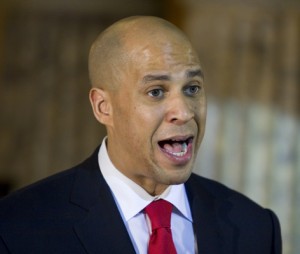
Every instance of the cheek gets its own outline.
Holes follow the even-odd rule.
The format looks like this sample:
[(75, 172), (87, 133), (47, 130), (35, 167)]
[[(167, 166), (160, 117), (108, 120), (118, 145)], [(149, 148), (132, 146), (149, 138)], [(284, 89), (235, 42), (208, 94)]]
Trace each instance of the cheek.
[(204, 125), (206, 121), (206, 117), (207, 109), (205, 101), (203, 104), (201, 104), (199, 112), (201, 120), (203, 123)]
[(165, 115), (164, 107), (160, 106), (155, 106), (151, 105), (153, 106), (145, 106), (137, 107), (136, 109), (136, 113), (139, 123), (138, 122), (138, 127), (147, 137), (147, 139), (152, 138), (163, 123)]
[[(135, 117), (132, 118), (131, 121), (134, 121), (135, 129), (136, 133), (134, 135), (139, 137), (140, 140), (145, 140), (143, 141), (147, 144), (152, 145), (153, 138), (157, 132), (157, 131), (162, 125), (164, 117), (164, 111), (162, 107), (146, 106), (140, 106), (136, 105), (134, 113), (135, 113)], [(142, 146), (146, 144), (141, 144)]]
[[(149, 126), (154, 126), (160, 123), (164, 117), (164, 108), (161, 106), (155, 105), (139, 105), (137, 104), (134, 108), (134, 112), (139, 122), (146, 124)], [(142, 128), (147, 126), (140, 126)]]
[(205, 121), (206, 115), (206, 102), (205, 97), (203, 98), (201, 98), (201, 100), (194, 104), (193, 107), (195, 114), (199, 120), (203, 121), (204, 119)]

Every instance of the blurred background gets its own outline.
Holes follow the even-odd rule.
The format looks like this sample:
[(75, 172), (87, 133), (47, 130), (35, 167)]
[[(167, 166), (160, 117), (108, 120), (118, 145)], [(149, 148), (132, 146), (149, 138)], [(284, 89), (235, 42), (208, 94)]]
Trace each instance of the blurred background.
[(131, 15), (156, 15), (167, 19), (179, 26), (188, 34), (199, 53), (204, 68), (208, 101), (208, 116), (206, 132), (194, 172), (219, 181), (245, 194), (263, 206), (269, 207), (275, 211), (281, 222), (284, 245), (284, 254), (300, 253), (300, 84), (300, 0), (109, 0), (1, 0), (0, 7), (0, 192), (1, 196), (21, 187), (74, 165), (87, 157), (98, 146), (106, 131), (94, 119), (88, 100), (89, 82), (87, 72), (87, 58), (89, 47), (100, 31), (118, 19)]

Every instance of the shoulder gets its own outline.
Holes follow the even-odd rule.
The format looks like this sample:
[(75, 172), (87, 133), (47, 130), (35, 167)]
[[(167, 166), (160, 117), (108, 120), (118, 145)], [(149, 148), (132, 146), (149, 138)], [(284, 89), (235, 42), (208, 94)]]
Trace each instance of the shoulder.
[[(216, 222), (220, 234), (226, 243), (230, 243), (237, 235), (236, 242), (237, 246), (242, 250), (241, 253), (281, 253), (281, 235), (279, 221), (275, 214), (270, 210), (263, 207), (242, 194), (218, 182), (193, 174), (186, 184), (187, 195), (188, 194), (193, 214), (201, 219), (205, 213), (205, 218), (211, 218), (210, 222)], [(230, 250), (231, 244), (224, 246)], [(225, 253), (232, 253), (229, 250)]]
[(203, 177), (193, 173), (187, 183), (188, 188), (190, 188), (192, 192), (197, 195), (197, 192), (205, 192), (209, 195), (214, 199), (220, 201), (229, 201), (246, 205), (254, 206), (261, 209), (260, 205), (259, 205), (247, 197), (243, 194), (226, 186), (223, 184), (214, 180)]
[(197, 197), (199, 202), (204, 197), (208, 200), (213, 203), (217, 214), (224, 219), (225, 222), (234, 221), (234, 225), (249, 225), (247, 229), (261, 228), (263, 232), (264, 228), (273, 228), (275, 231), (280, 232), (280, 228), (279, 221), (274, 212), (263, 207), (243, 194), (226, 186), (223, 184), (213, 180), (193, 174), (192, 175), (186, 184), (187, 190), (190, 195), (193, 198)]
[[(44, 179), (12, 193), (0, 201), (0, 253), (4, 247), (8, 249), (13, 253), (82, 253), (83, 247), (79, 242), (73, 227), (85, 219), (89, 212), (96, 204), (100, 204), (97, 208), (102, 212), (102, 201), (113, 200), (108, 187), (106, 185), (99, 168), (97, 157), (97, 151), (92, 156), (80, 164), (70, 169), (66, 170)], [(107, 212), (103, 208), (103, 213)]]
[[(59, 204), (59, 202), (65, 203), (69, 199), (75, 183), (78, 184), (78, 178), (82, 179), (87, 178), (95, 178), (96, 173), (99, 168), (97, 162), (97, 148), (95, 152), (88, 158), (79, 164), (75, 166), (38, 181), (25, 187), (15, 191), (0, 200), (0, 219), (7, 211), (10, 215), (15, 206), (17, 210), (18, 209), (28, 207), (48, 207), (54, 204)], [(88, 181), (87, 186), (91, 183)]]
[(199, 176), (193, 173), (187, 183), (187, 191), (191, 193), (190, 195), (194, 197), (197, 196), (201, 199), (205, 197), (209, 198), (215, 205), (215, 207), (218, 207), (218, 213), (222, 214), (226, 213), (228, 217), (234, 218), (236, 222), (241, 224), (246, 223), (253, 221), (256, 226), (259, 221), (263, 224), (267, 222), (270, 224), (274, 222), (277, 224), (278, 220), (275, 214), (271, 211), (263, 207), (243, 194), (224, 185), (216, 181)]
[(52, 205), (61, 201), (68, 193), (71, 189), (72, 184), (74, 176), (78, 168), (73, 168), (56, 174), (20, 189), (13, 192), (0, 200), (0, 218), (7, 217), (11, 217), (16, 214), (20, 213), (21, 210), (23, 214), (27, 212), (33, 213), (38, 207), (42, 207), (46, 208)]

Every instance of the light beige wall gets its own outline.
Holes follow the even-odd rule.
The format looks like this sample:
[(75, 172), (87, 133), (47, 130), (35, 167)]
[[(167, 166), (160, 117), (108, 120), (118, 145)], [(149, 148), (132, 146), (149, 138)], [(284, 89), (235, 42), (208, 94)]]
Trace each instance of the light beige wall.
[(204, 65), (206, 85), (208, 96), (208, 114), (207, 129), (195, 170), (198, 173), (220, 181), (231, 187), (244, 193), (263, 206), (270, 207), (276, 212), (281, 221), (284, 244), (284, 253), (299, 253), (300, 224), (298, 220), (300, 213), (300, 85), (300, 5), (294, 1), (282, 3), (267, 1), (208, 1), (183, 1), (177, 0), (177, 4), (185, 6), (181, 25), (195, 44)]

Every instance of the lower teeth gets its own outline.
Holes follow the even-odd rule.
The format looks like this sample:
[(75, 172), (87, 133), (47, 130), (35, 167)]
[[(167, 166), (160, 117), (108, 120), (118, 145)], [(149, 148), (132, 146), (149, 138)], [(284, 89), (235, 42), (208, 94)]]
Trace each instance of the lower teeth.
[(187, 144), (185, 143), (183, 143), (182, 147), (182, 151), (177, 153), (172, 153), (173, 155), (177, 156), (181, 157), (179, 156), (184, 156), (187, 152)]

